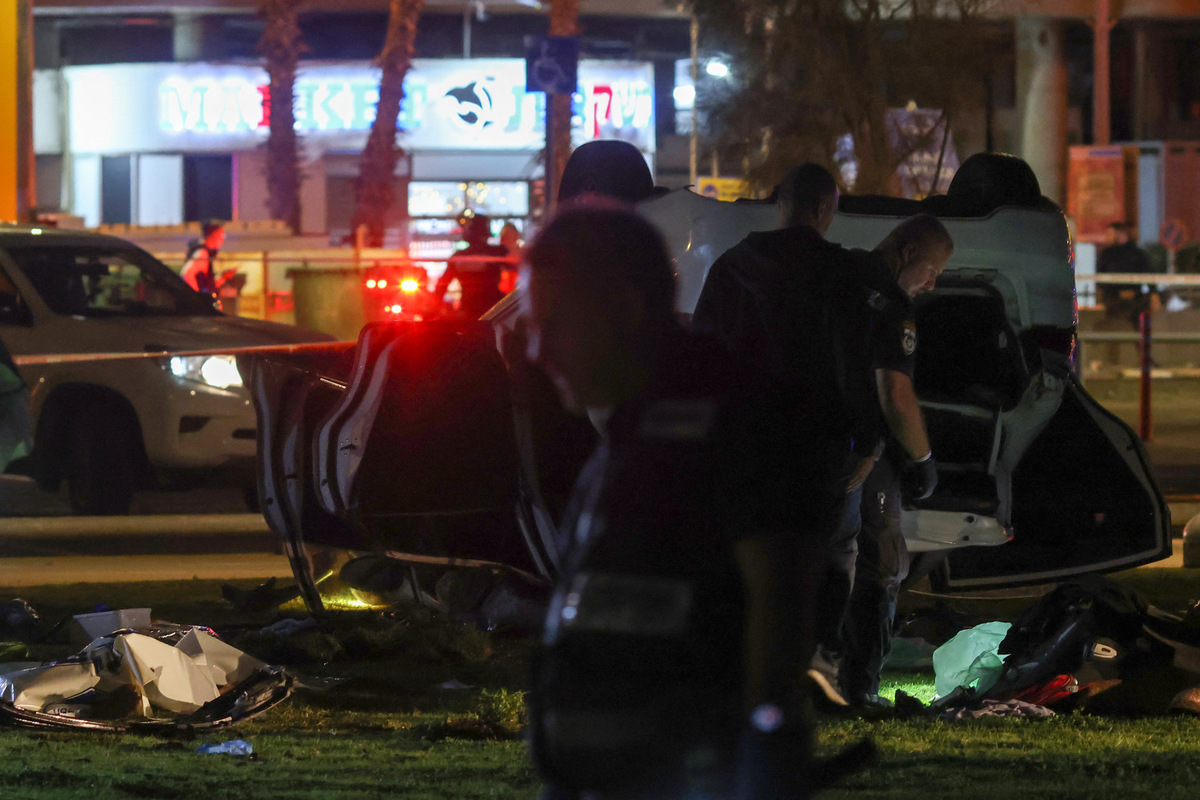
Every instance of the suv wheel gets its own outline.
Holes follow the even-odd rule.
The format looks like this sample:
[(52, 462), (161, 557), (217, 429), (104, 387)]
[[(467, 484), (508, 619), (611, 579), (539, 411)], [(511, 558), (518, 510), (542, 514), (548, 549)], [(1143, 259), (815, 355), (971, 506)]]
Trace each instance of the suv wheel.
[(102, 409), (80, 410), (69, 421), (69, 449), (65, 469), (70, 505), (74, 514), (117, 515), (128, 513), (132, 501), (136, 464), (133, 448), (136, 438), (118, 416), (104, 413)]

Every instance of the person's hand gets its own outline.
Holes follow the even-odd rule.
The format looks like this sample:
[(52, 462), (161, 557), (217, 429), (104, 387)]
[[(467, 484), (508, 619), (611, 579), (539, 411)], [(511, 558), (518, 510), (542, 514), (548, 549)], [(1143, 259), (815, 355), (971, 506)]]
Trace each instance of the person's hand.
[(938, 475), (935, 461), (931, 453), (922, 458), (908, 461), (902, 472), (901, 479), (902, 493), (910, 500), (924, 500), (931, 496), (938, 482)]

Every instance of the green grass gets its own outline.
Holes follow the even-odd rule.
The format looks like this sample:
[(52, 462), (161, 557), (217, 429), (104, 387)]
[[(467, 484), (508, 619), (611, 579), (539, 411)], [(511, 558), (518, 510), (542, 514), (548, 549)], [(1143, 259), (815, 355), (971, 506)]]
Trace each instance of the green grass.
[[(187, 798), (193, 800), (297, 798), (491, 798), (533, 800), (539, 785), (518, 737), (529, 641), (481, 635), (418, 616), (398, 620), (376, 617), (366, 625), (340, 625), (291, 653), (300, 671), (347, 678), (342, 685), (322, 693), (300, 692), (262, 717), (233, 728), (185, 741), (152, 737), (0, 731), (0, 798)], [(1114, 718), (1077, 713), (1046, 720), (985, 720), (955, 723), (919, 720), (821, 718), (818, 728), (821, 754), (828, 755), (863, 738), (872, 737), (881, 752), (878, 761), (823, 795), (832, 798), (1141, 798), (1193, 798), (1200, 790), (1200, 719), (1178, 717)], [(87, 611), (99, 600), (113, 607), (150, 606), (156, 618), (211, 625), (235, 643), (271, 648), (271, 643), (253, 634), (268, 618), (235, 614), (221, 603), (216, 582), (193, 582), (0, 589), (0, 598), (22, 595), (50, 621), (63, 614)], [(1200, 593), (1200, 581), (1192, 570), (1137, 570), (1120, 576), (1165, 609), (1182, 610)], [(952, 610), (974, 621), (1007, 617), (1030, 600), (950, 600)], [(899, 688), (927, 702), (933, 695), (932, 673), (906, 672), (885, 674), (884, 695)], [(255, 759), (196, 754), (198, 745), (232, 738), (245, 738), (255, 746)], [(449, 692), (434, 687), (453, 678), (473, 687)], [(931, 602), (931, 598), (907, 597), (907, 606)]]

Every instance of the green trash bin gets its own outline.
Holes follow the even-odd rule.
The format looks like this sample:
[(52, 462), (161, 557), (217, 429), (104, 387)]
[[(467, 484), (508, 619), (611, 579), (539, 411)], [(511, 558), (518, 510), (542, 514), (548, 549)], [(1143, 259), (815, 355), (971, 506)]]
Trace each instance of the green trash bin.
[(366, 324), (365, 305), (365, 292), (363, 272), (356, 268), (334, 268), (330, 269), (291, 269), (286, 273), (293, 285), (294, 322), (298, 326), (329, 334), (341, 340), (356, 340), (361, 329)]

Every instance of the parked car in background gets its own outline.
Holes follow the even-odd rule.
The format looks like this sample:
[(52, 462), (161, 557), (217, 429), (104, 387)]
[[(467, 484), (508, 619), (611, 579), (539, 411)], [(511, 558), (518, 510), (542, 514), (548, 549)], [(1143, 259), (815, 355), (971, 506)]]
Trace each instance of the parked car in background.
[[(51, 363), (23, 366), (20, 371), (31, 391), (30, 409), (34, 425), (34, 452), (24, 467), (46, 491), (66, 483), (72, 509), (79, 513), (116, 514), (128, 511), (134, 489), (194, 478), (253, 485), (256, 416), (232, 354)], [(15, 357), (84, 354), (187, 351), (324, 341), (332, 337), (295, 327), (224, 315), (214, 308), (211, 297), (193, 291), (178, 275), (135, 245), (112, 236), (34, 227), (0, 226), (0, 338)]]

